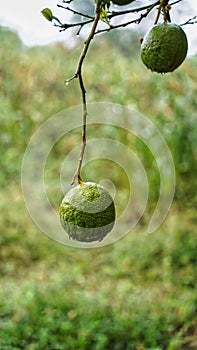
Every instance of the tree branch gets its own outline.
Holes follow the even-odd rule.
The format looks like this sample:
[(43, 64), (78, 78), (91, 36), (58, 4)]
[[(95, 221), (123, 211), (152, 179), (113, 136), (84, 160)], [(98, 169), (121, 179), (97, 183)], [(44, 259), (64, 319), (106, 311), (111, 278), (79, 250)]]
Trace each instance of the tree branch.
[(82, 13), (77, 11), (73, 9), (68, 6), (67, 7), (57, 4), (57, 7), (62, 8), (71, 12), (74, 14), (76, 14), (90, 19), (94, 20), (94, 17), (87, 14)]
[(181, 24), (181, 26), (183, 26), (189, 24), (196, 24), (197, 22), (197, 15), (187, 20), (185, 23)]
[[(108, 27), (97, 31), (95, 34), (101, 33), (108, 32), (114, 29), (119, 29), (117, 28), (125, 27), (133, 23), (139, 24), (143, 19), (147, 17), (150, 12), (159, 4), (157, 15), (155, 20), (155, 24), (157, 23), (162, 10), (164, 18), (164, 20), (170, 22), (169, 10), (171, 7), (172, 6), (184, 0), (176, 0), (172, 1), (167, 10), (167, 6), (170, 0), (157, 0), (151, 4), (139, 7), (127, 9), (127, 10), (116, 11), (112, 10), (111, 12), (108, 8), (107, 17), (108, 21), (104, 21), (108, 24)], [(57, 7), (64, 9), (80, 16), (86, 17), (88, 20), (75, 23), (62, 23), (59, 21), (53, 25), (59, 27), (61, 32), (72, 27), (79, 27), (77, 34), (78, 35), (82, 28), (87, 25), (94, 22), (95, 17), (78, 11), (68, 6), (64, 6), (58, 4)], [(145, 13), (141, 13), (140, 17), (130, 20), (126, 22), (114, 25), (110, 24), (110, 20), (114, 18), (123, 16), (124, 15), (128, 15), (131, 13), (136, 13), (146, 11)], [(197, 23), (189, 20), (186, 24), (192, 24)], [(73, 1), (63, 1), (64, 3), (69, 4)], [(100, 0), (100, 8), (101, 6), (102, 0)]]
[[(115, 11), (110, 12), (110, 11), (107, 12), (107, 16), (109, 20), (113, 19), (113, 18), (132, 13), (135, 13), (147, 10), (147, 12), (143, 14), (138, 18), (134, 20), (129, 21), (124, 24), (119, 24), (114, 26), (109, 24), (108, 28), (97, 32), (97, 33), (110, 31), (110, 30), (122, 27), (126, 27), (128, 25), (132, 23), (140, 23), (143, 18), (147, 17), (147, 15), (151, 12), (153, 8), (160, 4), (160, 0), (156, 0), (158, 1), (155, 1), (151, 4), (140, 7), (134, 8), (127, 10), (115, 12)], [(78, 32), (78, 34), (82, 27), (93, 22), (94, 22), (94, 17), (91, 16), (77, 11), (73, 9), (68, 6), (56, 5), (60, 8), (70, 11), (74, 14), (77, 14), (84, 17), (88, 18), (89, 20), (76, 23), (69, 23), (71, 24), (65, 23), (60, 23), (60, 22), (54, 26), (59, 27), (61, 32), (64, 31), (69, 28), (74, 27), (80, 26), (80, 28)], [(182, 0), (178, 0), (176, 1), (180, 1)], [(100, 3), (101, 5), (101, 0)]]
[(151, 9), (158, 5), (160, 2), (160, 0), (155, 1), (152, 5), (147, 5), (140, 7), (127, 10), (115, 12), (116, 11), (112, 11), (111, 14), (108, 15), (108, 18), (111, 19), (115, 17), (120, 16), (127, 14), (139, 12), (151, 8)]
[[(136, 9), (131, 9), (129, 13), (132, 12), (139, 12), (146, 9), (147, 10), (146, 12), (141, 14), (140, 17), (137, 18), (120, 24), (114, 25), (109, 25), (108, 28), (102, 29), (95, 32), (95, 35), (101, 33), (108, 32), (112, 30), (125, 27), (133, 23), (139, 24), (142, 20), (144, 18), (148, 16), (155, 6), (159, 4), (160, 1), (156, 1), (150, 6), (146, 6)], [(125, 11), (124, 13), (128, 13), (128, 12)]]
[(82, 104), (83, 108), (82, 113), (82, 142), (77, 169), (73, 177), (71, 185), (72, 184), (74, 184), (76, 177), (78, 180), (79, 185), (83, 182), (81, 176), (81, 170), (84, 153), (86, 145), (86, 122), (88, 113), (87, 108), (86, 96), (86, 92), (83, 79), (82, 70), (83, 63), (87, 53), (90, 44), (94, 36), (100, 17), (100, 6), (101, 0), (98, 0), (97, 2), (94, 21), (89, 35), (87, 39), (84, 44), (84, 47), (81, 54), (78, 64), (77, 70), (74, 76), (67, 80), (66, 79), (66, 83), (75, 78), (78, 78), (81, 91), (82, 99)]

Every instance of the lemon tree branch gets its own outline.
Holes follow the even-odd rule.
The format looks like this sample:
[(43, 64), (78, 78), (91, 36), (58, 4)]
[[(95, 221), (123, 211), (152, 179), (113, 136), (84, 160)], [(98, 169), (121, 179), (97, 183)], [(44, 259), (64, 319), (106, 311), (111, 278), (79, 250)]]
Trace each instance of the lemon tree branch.
[(94, 19), (94, 17), (87, 14), (81, 13), (83, 12), (76, 11), (76, 10), (71, 8), (68, 6), (66, 7), (62, 5), (58, 4), (57, 3), (57, 7), (64, 9), (73, 13), (73, 14), (77, 14), (77, 15), (92, 19), (93, 21)]
[[(129, 11), (124, 11), (120, 12), (121, 14), (121, 15), (129, 13), (134, 12), (134, 13), (144, 11), (142, 10), (147, 10), (143, 13), (141, 13), (141, 14), (138, 18), (127, 21), (120, 24), (114, 25), (110, 25), (106, 28), (96, 31), (95, 35), (96, 34), (112, 31), (110, 30), (112, 30), (120, 28), (123, 28), (133, 23), (139, 24), (145, 17), (147, 17), (154, 8), (156, 6), (160, 3), (160, 1), (156, 1), (150, 6), (145, 6), (138, 8), (133, 9)], [(114, 13), (114, 16), (113, 14), (108, 16), (110, 19), (120, 14), (118, 13)]]
[(83, 63), (89, 48), (89, 46), (91, 42), (94, 37), (95, 33), (100, 17), (100, 10), (101, 0), (98, 0), (96, 5), (95, 16), (91, 30), (89, 35), (86, 41), (85, 41), (83, 49), (78, 63), (77, 70), (74, 76), (67, 80), (66, 79), (66, 83), (75, 78), (78, 78), (82, 97), (82, 108), (83, 106), (82, 115), (82, 142), (77, 169), (73, 177), (71, 185), (72, 184), (74, 184), (76, 177), (80, 185), (82, 183), (81, 172), (82, 163), (85, 149), (86, 145), (86, 122), (88, 113), (87, 109), (86, 92), (85, 86), (84, 83), (82, 71)]
[(131, 13), (135, 13), (140, 12), (144, 10), (148, 10), (149, 8), (153, 8), (159, 4), (161, 2), (158, 0), (156, 1), (151, 4), (135, 8), (132, 8), (128, 10), (120, 11), (112, 11), (110, 15), (109, 13), (109, 19), (111, 19), (115, 17), (125, 15)]
[(187, 20), (185, 23), (181, 24), (181, 26), (183, 26), (189, 24), (196, 24), (197, 22), (197, 15)]

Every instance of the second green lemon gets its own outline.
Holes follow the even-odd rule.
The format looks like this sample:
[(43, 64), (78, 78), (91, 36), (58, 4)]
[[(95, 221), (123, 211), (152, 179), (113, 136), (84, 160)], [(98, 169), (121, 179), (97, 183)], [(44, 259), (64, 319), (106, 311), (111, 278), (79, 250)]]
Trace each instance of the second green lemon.
[(180, 66), (186, 57), (188, 48), (188, 44), (186, 35), (182, 28), (179, 25), (171, 23), (162, 23), (154, 26), (148, 31), (143, 40), (141, 47), (141, 58), (143, 62), (151, 71), (161, 73), (165, 73), (174, 71), (178, 67)]

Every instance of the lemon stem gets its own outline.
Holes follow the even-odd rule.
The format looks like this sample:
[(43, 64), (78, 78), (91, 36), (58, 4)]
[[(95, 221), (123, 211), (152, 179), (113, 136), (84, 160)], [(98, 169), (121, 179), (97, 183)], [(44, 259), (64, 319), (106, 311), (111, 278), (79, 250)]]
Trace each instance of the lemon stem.
[[(85, 58), (91, 42), (94, 37), (95, 33), (100, 17), (100, 10), (101, 0), (98, 0), (96, 4), (95, 18), (94, 19), (90, 33), (86, 41), (85, 41), (83, 49), (78, 62), (77, 70), (74, 76), (69, 79), (69, 81), (75, 78), (78, 78), (81, 92), (82, 100), (82, 142), (79, 157), (77, 169), (74, 175), (71, 184), (72, 186), (77, 178), (79, 184), (83, 183), (81, 176), (81, 169), (85, 150), (86, 144), (86, 134), (87, 118), (88, 114), (87, 107), (86, 95), (86, 91), (84, 83), (82, 71), (83, 63)], [(66, 82), (68, 83), (68, 79)]]
[(155, 25), (157, 24), (161, 13), (161, 10), (163, 10), (164, 23), (165, 22), (171, 22), (169, 14), (169, 11), (171, 7), (168, 4), (169, 0), (161, 0), (159, 5), (157, 14), (154, 24)]

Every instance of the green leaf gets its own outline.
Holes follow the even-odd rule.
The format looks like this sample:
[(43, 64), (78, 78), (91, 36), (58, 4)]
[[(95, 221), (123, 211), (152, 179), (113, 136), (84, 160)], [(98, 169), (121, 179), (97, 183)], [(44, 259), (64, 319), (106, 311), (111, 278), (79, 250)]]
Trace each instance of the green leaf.
[(109, 26), (110, 23), (108, 17), (107, 11), (103, 6), (101, 9), (100, 16), (100, 20), (108, 24)]
[(49, 21), (52, 21), (53, 17), (53, 13), (52, 12), (49, 8), (46, 8), (41, 11), (41, 12), (44, 17)]

